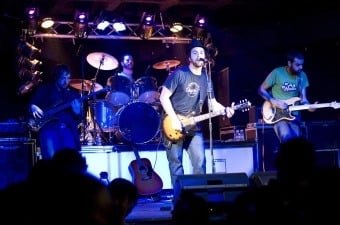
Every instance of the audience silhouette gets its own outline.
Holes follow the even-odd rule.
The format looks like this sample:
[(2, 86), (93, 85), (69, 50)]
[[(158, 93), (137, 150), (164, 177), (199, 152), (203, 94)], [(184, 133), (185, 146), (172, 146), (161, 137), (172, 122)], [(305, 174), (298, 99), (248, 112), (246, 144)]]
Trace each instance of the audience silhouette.
[(113, 218), (114, 224), (119, 225), (127, 224), (126, 223), (125, 219), (130, 213), (136, 205), (138, 200), (139, 195), (138, 194), (137, 187), (130, 181), (126, 179), (122, 178), (114, 178), (108, 185), (108, 189), (110, 192), (112, 198), (113, 206)]
[(277, 178), (269, 181), (268, 185), (259, 187), (254, 187), (239, 196), (234, 203), (230, 211), (227, 219), (229, 224), (233, 225), (238, 224), (248, 225), (263, 224), (311, 224), (311, 218), (310, 211), (311, 203), (310, 199), (315, 179), (319, 171), (316, 165), (315, 149), (311, 142), (302, 137), (296, 137), (288, 140), (280, 144), (278, 154), (275, 163), (277, 171)]

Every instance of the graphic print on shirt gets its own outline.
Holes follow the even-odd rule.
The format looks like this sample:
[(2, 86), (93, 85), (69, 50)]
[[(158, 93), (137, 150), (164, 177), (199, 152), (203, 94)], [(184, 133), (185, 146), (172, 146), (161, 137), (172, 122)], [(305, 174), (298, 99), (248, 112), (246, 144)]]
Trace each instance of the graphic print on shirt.
[(284, 82), (282, 86), (281, 87), (282, 91), (287, 93), (288, 92), (293, 92), (297, 90), (296, 84), (294, 83)]
[(200, 90), (200, 89), (199, 85), (195, 82), (190, 82), (187, 87), (186, 89), (186, 93), (187, 93), (189, 97), (196, 97), (198, 94)]

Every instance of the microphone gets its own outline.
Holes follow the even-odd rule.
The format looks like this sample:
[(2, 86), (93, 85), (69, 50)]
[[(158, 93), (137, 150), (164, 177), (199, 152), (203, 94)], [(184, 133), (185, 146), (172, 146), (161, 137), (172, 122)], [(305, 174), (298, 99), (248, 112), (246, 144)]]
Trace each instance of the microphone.
[(205, 63), (209, 62), (207, 59), (199, 58), (199, 61), (203, 61)]

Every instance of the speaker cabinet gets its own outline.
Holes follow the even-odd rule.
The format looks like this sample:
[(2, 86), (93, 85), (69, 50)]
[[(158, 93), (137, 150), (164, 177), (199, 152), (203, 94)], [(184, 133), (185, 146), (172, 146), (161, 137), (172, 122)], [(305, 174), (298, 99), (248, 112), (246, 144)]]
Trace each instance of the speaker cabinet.
[(36, 161), (36, 144), (35, 140), (24, 139), (16, 138), (1, 138), (0, 141), (0, 188), (4, 188), (10, 184), (22, 181), (28, 178), (29, 173), (32, 167)]
[(313, 121), (307, 123), (308, 134), (308, 138), (313, 144), (316, 150), (335, 149), (339, 149), (340, 147), (340, 122), (338, 121)]
[(263, 172), (275, 170), (275, 160), (277, 153), (279, 145), (280, 144), (272, 125), (262, 124), (263, 125), (260, 124), (256, 126), (256, 133), (257, 145), (259, 156), (259, 165), (260, 171), (264, 171)]
[(188, 175), (182, 175), (178, 176), (174, 189), (174, 201), (176, 202), (180, 197), (182, 191), (185, 190), (190, 191), (199, 196), (203, 197), (207, 202), (212, 203), (222, 203), (231, 204), (239, 194), (245, 191), (249, 186), (249, 179), (246, 173), (230, 173), (228, 174), (216, 174), (194, 175), (196, 174)]
[(312, 121), (307, 123), (307, 134), (308, 138), (312, 143), (316, 150), (316, 163), (319, 167), (326, 168), (335, 167), (339, 167), (339, 162), (340, 140), (340, 121)]

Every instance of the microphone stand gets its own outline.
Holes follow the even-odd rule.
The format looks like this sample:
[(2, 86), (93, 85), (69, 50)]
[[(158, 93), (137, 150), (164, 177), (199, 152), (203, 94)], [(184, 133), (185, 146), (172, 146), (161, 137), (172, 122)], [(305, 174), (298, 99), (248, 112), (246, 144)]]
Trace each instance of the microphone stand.
[[(101, 145), (102, 144), (101, 137), (99, 133), (97, 128), (99, 128), (101, 134), (102, 132), (103, 134), (103, 130), (102, 129), (98, 123), (96, 115), (92, 115), (92, 117), (94, 129), (95, 144), (97, 145)], [(95, 90), (95, 86), (98, 74), (101, 67), (104, 63), (105, 55), (103, 55), (100, 61), (100, 63), (96, 71), (95, 75), (93, 79), (91, 79), (91, 84), (90, 93), (94, 92)], [(94, 100), (96, 100), (96, 96), (94, 94)], [(94, 108), (94, 113), (92, 114), (95, 114), (95, 110)], [(96, 103), (96, 101), (93, 102)]]
[(208, 63), (204, 62), (204, 67), (206, 71), (207, 75), (207, 87), (208, 101), (209, 119), (208, 117), (209, 125), (209, 141), (211, 158), (212, 168), (212, 173), (214, 174), (216, 171), (214, 155), (213, 150), (212, 130), (212, 120), (211, 116), (212, 108), (212, 87), (211, 72), (211, 68), (210, 61), (208, 61), (206, 62)]
[[(82, 79), (81, 86), (81, 97), (85, 96), (84, 95), (84, 91), (85, 87), (84, 82), (84, 50), (83, 45), (84, 47), (84, 41), (83, 39), (79, 39), (79, 46), (76, 53), (76, 56), (80, 56), (81, 58), (81, 81)], [(88, 141), (86, 140), (87, 128), (87, 122), (85, 116), (84, 104), (82, 101), (81, 106), (82, 127), (81, 134), (83, 140), (83, 144), (84, 144)]]

